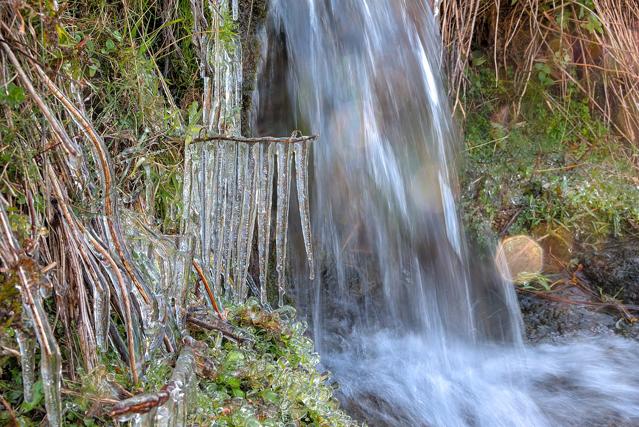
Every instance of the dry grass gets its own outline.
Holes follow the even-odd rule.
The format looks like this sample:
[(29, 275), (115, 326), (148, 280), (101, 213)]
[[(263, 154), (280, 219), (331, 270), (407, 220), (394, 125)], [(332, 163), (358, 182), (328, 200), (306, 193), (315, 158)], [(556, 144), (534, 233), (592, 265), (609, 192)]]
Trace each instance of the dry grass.
[(498, 78), (509, 70), (514, 71), (513, 81), (521, 97), (515, 106), (515, 114), (519, 110), (522, 97), (530, 81), (541, 67), (549, 71), (548, 78), (552, 80), (552, 87), (564, 95), (574, 87), (587, 97), (592, 109), (598, 112), (617, 133), (634, 144), (639, 144), (639, 95), (637, 86), (639, 82), (639, 9), (628, 2), (617, 0), (596, 0), (588, 1), (566, 0), (519, 0), (515, 2), (500, 0), (445, 0), (441, 3), (440, 16), (441, 31), (448, 58), (449, 89), (456, 109), (464, 113), (462, 100), (467, 86), (466, 70), (472, 59), (473, 49), (481, 48), (489, 51)]

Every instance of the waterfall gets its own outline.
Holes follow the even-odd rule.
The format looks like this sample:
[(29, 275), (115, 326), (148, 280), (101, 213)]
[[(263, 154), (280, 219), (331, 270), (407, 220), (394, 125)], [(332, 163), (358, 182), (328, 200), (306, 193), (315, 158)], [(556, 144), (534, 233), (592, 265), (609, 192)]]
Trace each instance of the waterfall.
[[(273, 0), (263, 50), (264, 56), (253, 121), (257, 134), (285, 134), (293, 129), (321, 136), (312, 147), (311, 208), (316, 259), (314, 280), (309, 280), (305, 256), (292, 256), (293, 299), (312, 325), (316, 346), (341, 388), (342, 401), (372, 425), (503, 426), (583, 425), (600, 420), (639, 421), (639, 376), (631, 367), (637, 363), (637, 344), (611, 338), (603, 342), (582, 342), (567, 346), (527, 348), (523, 345), (522, 322), (513, 288), (494, 275), (479, 277), (471, 276), (470, 259), (455, 201), (458, 188), (455, 176), (459, 140), (441, 77), (441, 44), (434, 15), (425, 0)], [(290, 235), (291, 254), (304, 254), (304, 243), (300, 236)], [(635, 353), (629, 360), (611, 360), (610, 350)]]
[(308, 125), (310, 131), (322, 137), (313, 150), (314, 181), (312, 218), (323, 262), (317, 279), (306, 296), (302, 290), (296, 294), (302, 305), (317, 305), (313, 313), (317, 340), (321, 343), (327, 338), (321, 335), (334, 313), (326, 309), (327, 304), (335, 310), (335, 300), (347, 308), (360, 307), (362, 312), (351, 313), (352, 327), (359, 329), (399, 328), (437, 336), (451, 335), (467, 340), (481, 340), (487, 329), (481, 322), (486, 311), (496, 315), (509, 327), (503, 338), (513, 342), (521, 336), (518, 313), (508, 302), (514, 300), (513, 291), (498, 281), (489, 293), (476, 293), (470, 284), (466, 250), (454, 198), (458, 188), (453, 170), (458, 140), (440, 76), (440, 46), (434, 18), (424, 3), (388, 1), (364, 2), (274, 2), (272, 13), (273, 31), (285, 34), (287, 51), (291, 58), (288, 70), (288, 92), (299, 108), (299, 121), (291, 126)]

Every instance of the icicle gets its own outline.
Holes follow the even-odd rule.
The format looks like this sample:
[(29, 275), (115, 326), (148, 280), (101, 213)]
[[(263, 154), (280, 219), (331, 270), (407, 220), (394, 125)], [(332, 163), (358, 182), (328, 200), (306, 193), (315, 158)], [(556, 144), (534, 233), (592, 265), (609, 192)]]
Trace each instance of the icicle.
[(192, 168), (193, 146), (186, 143), (184, 153), (184, 168), (182, 192), (182, 202), (183, 206), (181, 214), (181, 224), (180, 229), (182, 234), (188, 233), (190, 229), (192, 198)]
[(200, 157), (200, 171), (199, 181), (200, 187), (200, 201), (199, 205), (200, 211), (200, 238), (201, 252), (199, 256), (202, 263), (206, 263), (210, 250), (211, 238), (208, 225), (209, 211), (210, 204), (209, 202), (210, 196), (207, 191), (206, 185), (208, 180), (207, 178), (211, 171), (208, 170), (209, 158), (210, 154), (206, 143), (200, 145), (201, 154)]
[[(247, 174), (249, 165), (249, 147), (245, 144), (239, 144), (237, 148), (237, 177), (235, 197), (232, 216), (231, 257), (236, 272), (238, 271), (239, 249), (243, 231), (241, 225), (243, 215), (246, 211), (244, 204), (246, 188), (246, 181), (249, 179)], [(239, 282), (239, 277), (234, 274), (233, 281), (233, 292), (236, 299), (241, 295), (240, 291), (243, 284)]]
[(298, 199), (300, 217), (303, 237), (308, 263), (309, 269), (309, 279), (314, 280), (314, 265), (311, 228), (310, 219), (309, 196), (308, 191), (308, 142), (299, 142), (294, 144), (296, 176), (296, 184)]
[(217, 159), (219, 155), (219, 143), (215, 142), (209, 144), (205, 144), (203, 148), (203, 158), (202, 162), (203, 174), (203, 179), (201, 185), (202, 200), (201, 205), (201, 216), (200, 221), (205, 232), (202, 238), (202, 256), (201, 261), (206, 267), (210, 266), (212, 257), (211, 250), (211, 245), (215, 243), (215, 213), (218, 201), (217, 192), (212, 190), (216, 188), (219, 177), (219, 170), (215, 167), (217, 163)]
[(232, 19), (235, 21), (237, 21), (239, 17), (239, 0), (232, 0)]
[(186, 309), (188, 305), (188, 296), (189, 274), (191, 270), (193, 255), (192, 249), (193, 245), (191, 235), (179, 235), (175, 237), (177, 250), (175, 263), (174, 290), (169, 297), (173, 298), (174, 304), (173, 309), (178, 330), (181, 332), (186, 326), (184, 322), (185, 318)]
[(106, 280), (103, 279), (101, 283), (99, 283), (94, 287), (93, 304), (93, 314), (95, 326), (95, 335), (97, 348), (104, 351), (108, 345), (108, 332), (110, 317), (110, 291), (106, 285), (105, 287)]
[(232, 249), (234, 245), (234, 235), (233, 220), (234, 206), (236, 198), (236, 183), (237, 144), (229, 143), (226, 152), (225, 179), (225, 193), (224, 226), (224, 257), (223, 262), (225, 285), (226, 292), (230, 292), (229, 288), (231, 281), (231, 263)]
[(258, 195), (258, 247), (260, 278), (260, 298), (262, 305), (266, 304), (267, 300), (266, 289), (268, 273), (271, 224), (272, 198), (273, 189), (274, 161), (274, 144), (265, 144), (261, 146), (262, 157), (260, 161), (259, 184), (257, 193)]
[(256, 213), (257, 167), (259, 156), (259, 145), (256, 144), (249, 148), (245, 147), (250, 151), (247, 165), (245, 181), (245, 190), (243, 196), (241, 219), (238, 234), (238, 242), (236, 263), (235, 270), (235, 279), (238, 291), (235, 295), (239, 302), (243, 301), (247, 295), (247, 290), (246, 279), (251, 250), (253, 239), (253, 232), (255, 225)]
[(180, 427), (188, 425), (187, 422), (188, 412), (191, 406), (189, 403), (191, 401), (193, 392), (196, 385), (196, 364), (194, 352), (189, 345), (185, 345), (182, 349), (175, 365), (168, 388), (169, 394), (169, 400), (158, 408), (156, 413), (154, 426), (171, 426)]
[[(236, 111), (240, 111), (240, 107), (242, 103), (242, 98), (241, 100), (242, 93), (241, 89), (242, 89), (243, 74), (242, 73), (242, 55), (241, 46), (238, 41), (235, 53), (235, 86), (234, 90)], [(241, 125), (240, 121), (241, 115), (237, 113), (238, 127)]]
[(220, 275), (221, 277), (222, 262), (224, 257), (223, 248), (225, 232), (226, 218), (226, 208), (227, 198), (225, 197), (226, 173), (226, 163), (228, 160), (226, 156), (228, 142), (224, 141), (220, 141), (218, 148), (217, 160), (215, 166), (218, 176), (216, 185), (210, 189), (215, 195), (217, 201), (214, 212), (212, 214), (214, 221), (213, 227), (214, 229), (213, 233), (214, 237), (212, 249), (212, 261), (210, 266), (212, 281), (213, 279), (214, 293), (219, 296), (222, 293)]
[(290, 144), (284, 143), (278, 143), (277, 148), (277, 165), (278, 171), (277, 186), (276, 225), (276, 270), (278, 274), (278, 305), (282, 307), (285, 290), (286, 277), (285, 275), (286, 265), (287, 235), (290, 188), (290, 167), (291, 155)]
[(33, 387), (35, 380), (35, 339), (19, 329), (16, 329), (16, 337), (20, 352), (20, 359), (22, 376), (24, 399), (25, 402), (29, 402), (33, 400)]
[[(61, 358), (60, 351), (49, 324), (47, 322), (44, 327), (45, 334), (40, 343), (41, 353), (40, 364), (43, 390), (45, 398), (45, 406), (50, 427), (61, 426), (62, 412), (61, 385)], [(36, 292), (34, 296), (34, 309), (40, 319), (47, 319), (46, 314), (39, 296)], [(45, 342), (48, 350), (44, 350)], [(32, 311), (31, 318), (35, 318)]]

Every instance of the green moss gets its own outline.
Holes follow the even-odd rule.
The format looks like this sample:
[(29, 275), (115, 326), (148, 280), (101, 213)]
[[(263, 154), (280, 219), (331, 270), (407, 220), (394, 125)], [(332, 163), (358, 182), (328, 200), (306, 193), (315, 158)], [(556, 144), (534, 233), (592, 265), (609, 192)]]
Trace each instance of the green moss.
[(304, 336), (305, 325), (294, 321), (295, 313), (292, 308), (286, 308), (270, 313), (263, 312), (255, 300), (251, 300), (245, 305), (231, 308), (230, 322), (241, 330), (247, 341), (243, 344), (228, 342), (221, 344), (214, 334), (207, 339), (210, 346), (208, 355), (214, 362), (217, 369), (215, 376), (200, 382), (197, 393), (196, 412), (192, 414), (189, 423), (205, 425), (236, 426), (314, 425), (321, 426), (337, 426), (354, 425), (353, 421), (341, 411), (333, 396), (333, 390), (327, 383), (327, 375), (318, 371), (319, 356), (314, 352), (311, 340)]
[(552, 89), (533, 78), (521, 103), (521, 111), (519, 117), (511, 117), (516, 105), (512, 101), (516, 92), (507, 78), (496, 82), (490, 68), (483, 66), (468, 74), (472, 82), (466, 101), (468, 114), (465, 126), (466, 156), (463, 175), (465, 220), (473, 236), (485, 246), (494, 241), (498, 234), (534, 233), (537, 227), (564, 228), (580, 241), (595, 244), (607, 238), (636, 232), (639, 221), (639, 193), (631, 162), (633, 153), (612, 134), (600, 119), (592, 115), (587, 101), (570, 90), (564, 98), (554, 94)]

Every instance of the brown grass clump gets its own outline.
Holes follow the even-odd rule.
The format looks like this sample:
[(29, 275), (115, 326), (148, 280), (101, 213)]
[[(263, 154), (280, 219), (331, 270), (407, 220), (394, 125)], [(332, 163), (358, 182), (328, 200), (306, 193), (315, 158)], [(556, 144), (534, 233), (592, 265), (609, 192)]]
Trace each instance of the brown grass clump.
[(490, 1), (486, 0), (442, 0), (439, 12), (441, 31), (448, 62), (449, 90), (454, 101), (455, 108), (464, 114), (462, 102), (467, 86), (466, 68), (472, 60), (473, 50), (479, 48), (490, 52), (497, 78), (505, 76), (508, 70), (514, 71), (512, 79), (521, 96), (514, 110), (517, 114), (523, 96), (531, 79), (541, 73), (547, 74), (548, 84), (562, 96), (575, 88), (588, 99), (591, 109), (599, 114), (620, 136), (634, 144), (639, 143), (639, 94), (637, 86), (639, 79), (639, 8), (627, 2), (616, 0), (563, 1), (547, 0)]

